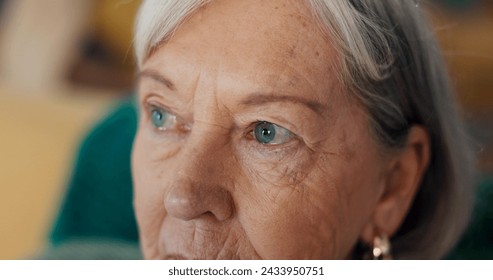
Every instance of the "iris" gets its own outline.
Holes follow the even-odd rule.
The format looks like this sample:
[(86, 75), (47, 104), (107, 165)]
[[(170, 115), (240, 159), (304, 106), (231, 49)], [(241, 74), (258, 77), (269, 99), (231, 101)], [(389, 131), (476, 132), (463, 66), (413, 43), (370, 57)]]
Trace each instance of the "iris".
[(154, 126), (159, 129), (163, 129), (165, 123), (167, 118), (167, 113), (164, 111), (158, 108), (154, 108), (151, 112), (151, 119)]
[(254, 129), (253, 133), (257, 141), (263, 144), (270, 144), (272, 145), (277, 144), (281, 144), (287, 142), (292, 137), (292, 133), (288, 130), (273, 123), (262, 121), (257, 124)]

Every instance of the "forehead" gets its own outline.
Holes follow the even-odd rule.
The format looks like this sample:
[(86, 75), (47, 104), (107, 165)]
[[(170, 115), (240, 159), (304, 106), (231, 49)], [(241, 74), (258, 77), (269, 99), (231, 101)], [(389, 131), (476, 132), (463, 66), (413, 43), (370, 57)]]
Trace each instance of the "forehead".
[(162, 65), (173, 65), (175, 71), (183, 65), (205, 65), (209, 68), (229, 74), (236, 81), (239, 77), (265, 81), (267, 84), (284, 79), (289, 83), (294, 85), (301, 80), (310, 84), (320, 83), (320, 78), (331, 77), (336, 65), (335, 53), (327, 35), (322, 32), (310, 9), (304, 1), (294, 0), (215, 0), (200, 9), (182, 24), (168, 41), (159, 48), (144, 65), (144, 67), (162, 67)]

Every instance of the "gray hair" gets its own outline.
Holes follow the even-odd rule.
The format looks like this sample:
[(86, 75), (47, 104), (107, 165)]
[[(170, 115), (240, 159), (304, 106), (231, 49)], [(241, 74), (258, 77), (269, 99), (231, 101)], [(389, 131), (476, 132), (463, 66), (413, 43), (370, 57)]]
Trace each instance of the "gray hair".
[[(473, 195), (473, 162), (467, 136), (454, 104), (453, 95), (438, 45), (421, 8), (412, 0), (306, 0), (323, 29), (330, 35), (341, 56), (341, 81), (349, 92), (366, 107), (372, 126), (372, 132), (383, 149), (399, 149), (405, 145), (409, 129), (414, 125), (422, 125), (428, 129), (431, 142), (431, 159), (410, 211), (401, 227), (392, 239), (394, 257), (404, 259), (441, 259), (457, 242), (468, 223), (472, 207)], [(158, 45), (167, 39), (188, 16), (211, 0), (144, 0), (137, 18), (135, 34), (135, 49), (139, 68)]]

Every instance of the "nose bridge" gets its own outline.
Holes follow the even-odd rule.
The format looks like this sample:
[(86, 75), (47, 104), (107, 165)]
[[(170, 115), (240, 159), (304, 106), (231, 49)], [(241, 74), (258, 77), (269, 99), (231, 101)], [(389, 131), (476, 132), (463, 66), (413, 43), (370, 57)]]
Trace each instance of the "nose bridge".
[(164, 203), (168, 214), (183, 220), (189, 220), (198, 218), (207, 214), (212, 214), (216, 219), (220, 221), (228, 219), (233, 213), (234, 206), (233, 199), (230, 192), (230, 186), (227, 185), (232, 175), (231, 163), (232, 153), (229, 138), (229, 134), (224, 128), (208, 122), (199, 122), (194, 124), (191, 134), (187, 140), (180, 156), (180, 161), (176, 167), (176, 173), (172, 177)]
[(216, 123), (205, 121), (195, 121), (193, 127), (191, 134), (183, 151), (182, 166), (178, 172), (184, 172), (189, 176), (196, 174), (202, 176), (213, 176), (218, 173), (223, 173), (226, 168), (231, 161), (233, 154), (229, 129)]
[(194, 100), (193, 104), (194, 118), (191, 134), (188, 140), (185, 153), (186, 158), (194, 158), (193, 162), (187, 164), (198, 165), (199, 169), (203, 168), (208, 169), (221, 165), (223, 161), (227, 159), (225, 151), (230, 147), (230, 136), (231, 126), (228, 122), (229, 118), (226, 110), (222, 110), (223, 107), (218, 105), (219, 99), (219, 91), (216, 78), (213, 73), (202, 71), (198, 76), (194, 89)]

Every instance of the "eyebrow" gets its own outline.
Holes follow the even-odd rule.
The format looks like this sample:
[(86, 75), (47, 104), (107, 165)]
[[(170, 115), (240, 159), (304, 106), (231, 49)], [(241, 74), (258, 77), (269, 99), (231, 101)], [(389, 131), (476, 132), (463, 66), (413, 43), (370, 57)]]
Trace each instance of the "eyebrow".
[[(313, 100), (306, 99), (302, 97), (282, 95), (276, 95), (256, 93), (246, 98), (241, 101), (241, 104), (247, 106), (258, 105), (268, 103), (285, 102), (292, 103), (301, 104), (307, 107), (319, 115), (322, 115), (325, 106), (318, 102)], [(147, 77), (152, 79), (166, 86), (171, 90), (176, 90), (175, 85), (167, 78), (161, 74), (156, 71), (152, 70), (142, 70), (137, 75), (138, 78)]]
[(161, 74), (156, 71), (152, 70), (145, 70), (138, 72), (137, 77), (137, 78), (146, 77), (150, 78), (164, 85), (170, 89), (171, 90), (176, 90), (176, 88), (174, 84), (167, 78)]
[(318, 102), (313, 100), (309, 100), (302, 97), (292, 96), (281, 95), (281, 96), (277, 95), (263, 94), (256, 94), (245, 98), (240, 104), (249, 106), (254, 105), (258, 105), (267, 103), (284, 102), (294, 103), (301, 104), (307, 107), (319, 115), (323, 113), (325, 106)]

